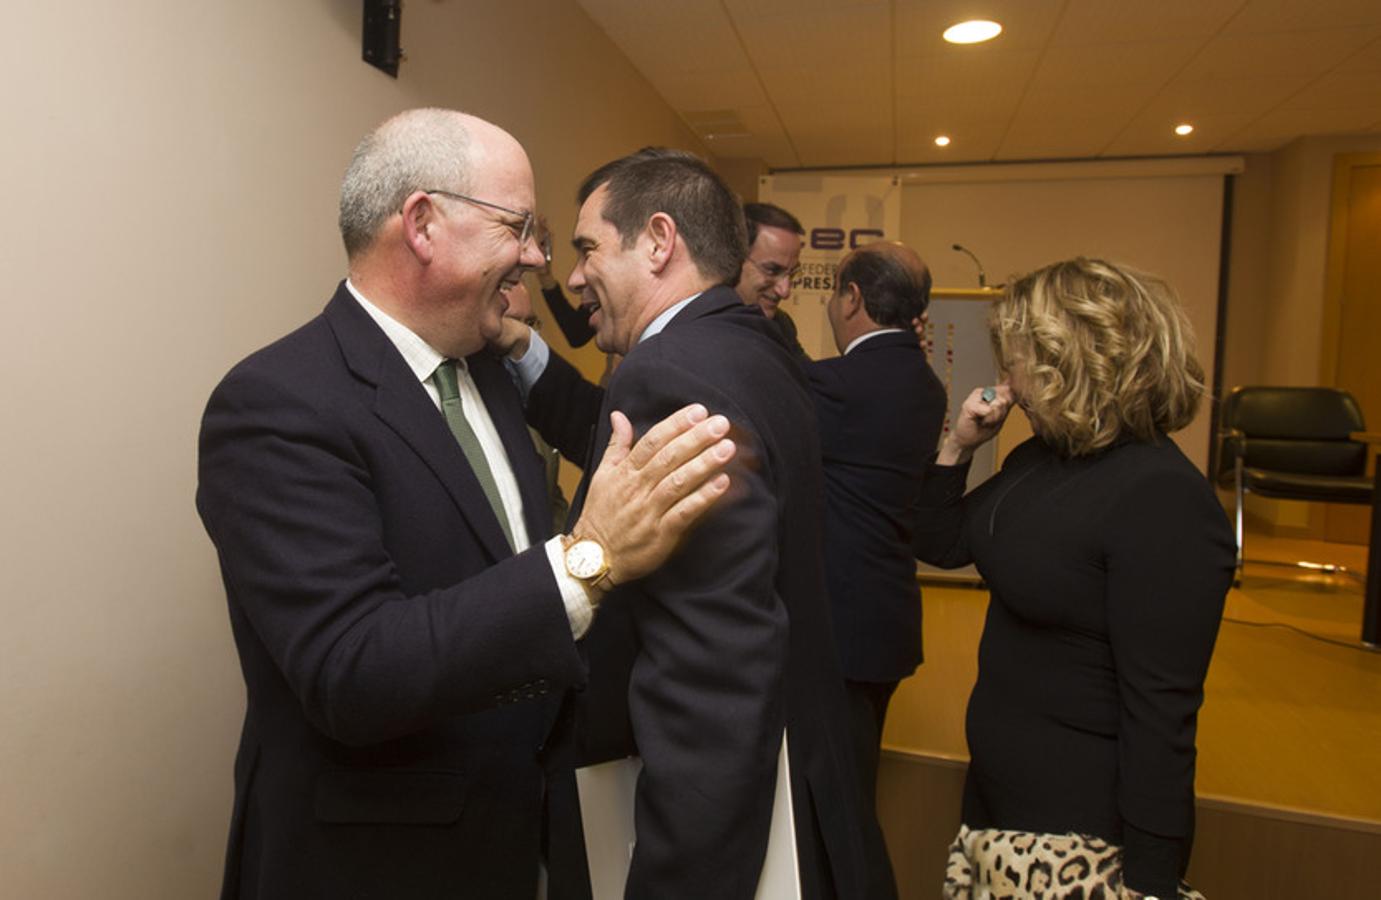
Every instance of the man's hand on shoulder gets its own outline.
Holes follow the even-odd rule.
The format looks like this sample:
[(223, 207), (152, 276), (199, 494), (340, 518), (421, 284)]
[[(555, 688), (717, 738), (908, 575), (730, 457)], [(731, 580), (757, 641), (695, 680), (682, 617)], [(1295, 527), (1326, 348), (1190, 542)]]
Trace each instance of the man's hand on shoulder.
[(505, 317), (501, 321), (501, 330), (499, 335), (488, 344), (491, 351), (499, 356), (505, 356), (516, 361), (525, 356), (530, 345), (531, 333), (531, 327), (513, 318)]
[(591, 481), (581, 516), (572, 533), (577, 537), (595, 540), (605, 549), (609, 566), (608, 579), (615, 586), (641, 577), (656, 569), (670, 555), (683, 535), (728, 491), (729, 477), (722, 471), (737, 451), (734, 442), (726, 438), (730, 425), (725, 416), (710, 415), (701, 404), (691, 404), (656, 424), (634, 446), (632, 426), (622, 412), (611, 413), (612, 438)]

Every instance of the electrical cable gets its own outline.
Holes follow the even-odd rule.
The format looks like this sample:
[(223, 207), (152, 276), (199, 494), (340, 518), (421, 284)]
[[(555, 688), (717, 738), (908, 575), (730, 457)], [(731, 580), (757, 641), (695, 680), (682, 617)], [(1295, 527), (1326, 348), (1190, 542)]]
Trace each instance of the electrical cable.
[(1287, 629), (1314, 640), (1350, 649), (1371, 653), (1381, 652), (1381, 647), (1374, 648), (1360, 642), (1351, 642), (1315, 634), (1287, 623), (1277, 622), (1267, 622), (1247, 620), (1224, 616), (1222, 621), (1229, 623), (1246, 626), (1267, 628), (1272, 627)]

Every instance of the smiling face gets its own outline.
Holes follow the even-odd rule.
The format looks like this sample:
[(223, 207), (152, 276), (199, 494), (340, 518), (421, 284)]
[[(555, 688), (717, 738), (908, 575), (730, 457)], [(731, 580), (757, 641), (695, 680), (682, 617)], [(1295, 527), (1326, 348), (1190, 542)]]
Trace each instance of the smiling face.
[(745, 303), (758, 305), (769, 319), (774, 316), (781, 302), (791, 296), (791, 281), (798, 269), (802, 243), (801, 236), (787, 229), (766, 225), (760, 225), (746, 260), (743, 265), (737, 291)]
[[(428, 224), (433, 226), (436, 251), (429, 276), (436, 293), (430, 305), (432, 328), (422, 336), (444, 353), (460, 357), (477, 351), (500, 334), (507, 301), (504, 293), (519, 281), (523, 272), (542, 263), (542, 252), (531, 237), (521, 244), (522, 216), (440, 193), (426, 194), (437, 214)], [(515, 140), (497, 128), (476, 134), (471, 154), (472, 164), (468, 196), (521, 213), (535, 208), (532, 173), (525, 153)]]
[(631, 246), (625, 249), (616, 227), (602, 216), (608, 197), (607, 184), (593, 192), (581, 207), (572, 240), (577, 253), (577, 261), (568, 281), (568, 288), (580, 296), (582, 305), (591, 313), (590, 324), (596, 331), (595, 343), (602, 351), (625, 354), (630, 350), (646, 323), (640, 321), (643, 305), (639, 300), (644, 269), (636, 262), (644, 256), (638, 250), (645, 242), (642, 236)]

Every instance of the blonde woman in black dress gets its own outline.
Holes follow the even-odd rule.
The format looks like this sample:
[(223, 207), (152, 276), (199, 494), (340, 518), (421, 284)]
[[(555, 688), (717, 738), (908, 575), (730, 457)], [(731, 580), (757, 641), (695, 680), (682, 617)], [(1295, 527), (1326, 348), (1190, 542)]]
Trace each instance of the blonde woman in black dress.
[[(992, 593), (966, 722), (971, 761), (965, 789), (961, 830), (952, 848), (944, 895), (950, 898), (1169, 898), (1198, 896), (1181, 883), (1193, 837), (1196, 716), (1234, 562), (1233, 538), (1224, 513), (1205, 477), (1166, 436), (1191, 422), (1205, 390), (1188, 323), (1170, 289), (1158, 279), (1100, 260), (1079, 258), (1049, 266), (1016, 281), (992, 310), (989, 327), (1004, 383), (972, 392), (926, 477), (914, 548), (919, 559), (948, 568), (974, 562)], [(972, 451), (996, 434), (1013, 404), (1025, 410), (1035, 436), (1009, 454), (1000, 472), (965, 497), (962, 492)]]

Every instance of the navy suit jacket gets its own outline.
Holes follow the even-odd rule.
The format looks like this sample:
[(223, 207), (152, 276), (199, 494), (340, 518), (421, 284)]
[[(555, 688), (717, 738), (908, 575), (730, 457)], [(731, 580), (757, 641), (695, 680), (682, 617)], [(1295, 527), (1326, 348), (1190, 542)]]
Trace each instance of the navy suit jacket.
[(583, 680), (583, 669), (541, 540), (550, 530), (543, 471), (524, 424), (516, 390), (498, 362), (478, 355), (467, 360), (517, 476), (533, 548), (515, 556), (445, 420), (393, 345), (342, 284), (321, 316), (237, 365), (213, 391), (202, 425), (197, 506), (219, 555), (248, 701), (235, 770), (235, 797), (223, 892), (225, 898), (531, 898), (536, 890), (545, 779), (537, 757), (563, 688)]
[(946, 394), (912, 331), (871, 336), (847, 355), (806, 364), (820, 422), (826, 490), (825, 565), (836, 638), (845, 678), (858, 681), (894, 682), (911, 675), (922, 660), (922, 612), (911, 545), (915, 508), (927, 463), (935, 451), (946, 410)]
[(815, 417), (804, 377), (772, 323), (728, 288), (709, 289), (677, 314), (663, 332), (635, 346), (615, 372), (606, 395), (554, 355), (529, 396), (529, 420), (576, 462), (608, 442), (610, 409), (628, 414), (638, 434), (693, 400), (730, 418), (740, 450), (730, 469), (732, 489), (658, 572), (608, 594), (584, 643), (590, 666), (590, 686), (580, 697), (577, 717), (586, 762), (638, 752), (645, 764), (636, 795), (637, 842), (626, 891), (630, 898), (752, 898), (763, 862), (783, 727), (787, 731), (799, 849), (807, 898), (821, 896), (827, 876), (845, 898), (864, 897), (863, 837), (841, 676), (831, 636), (820, 551), (823, 489)]

